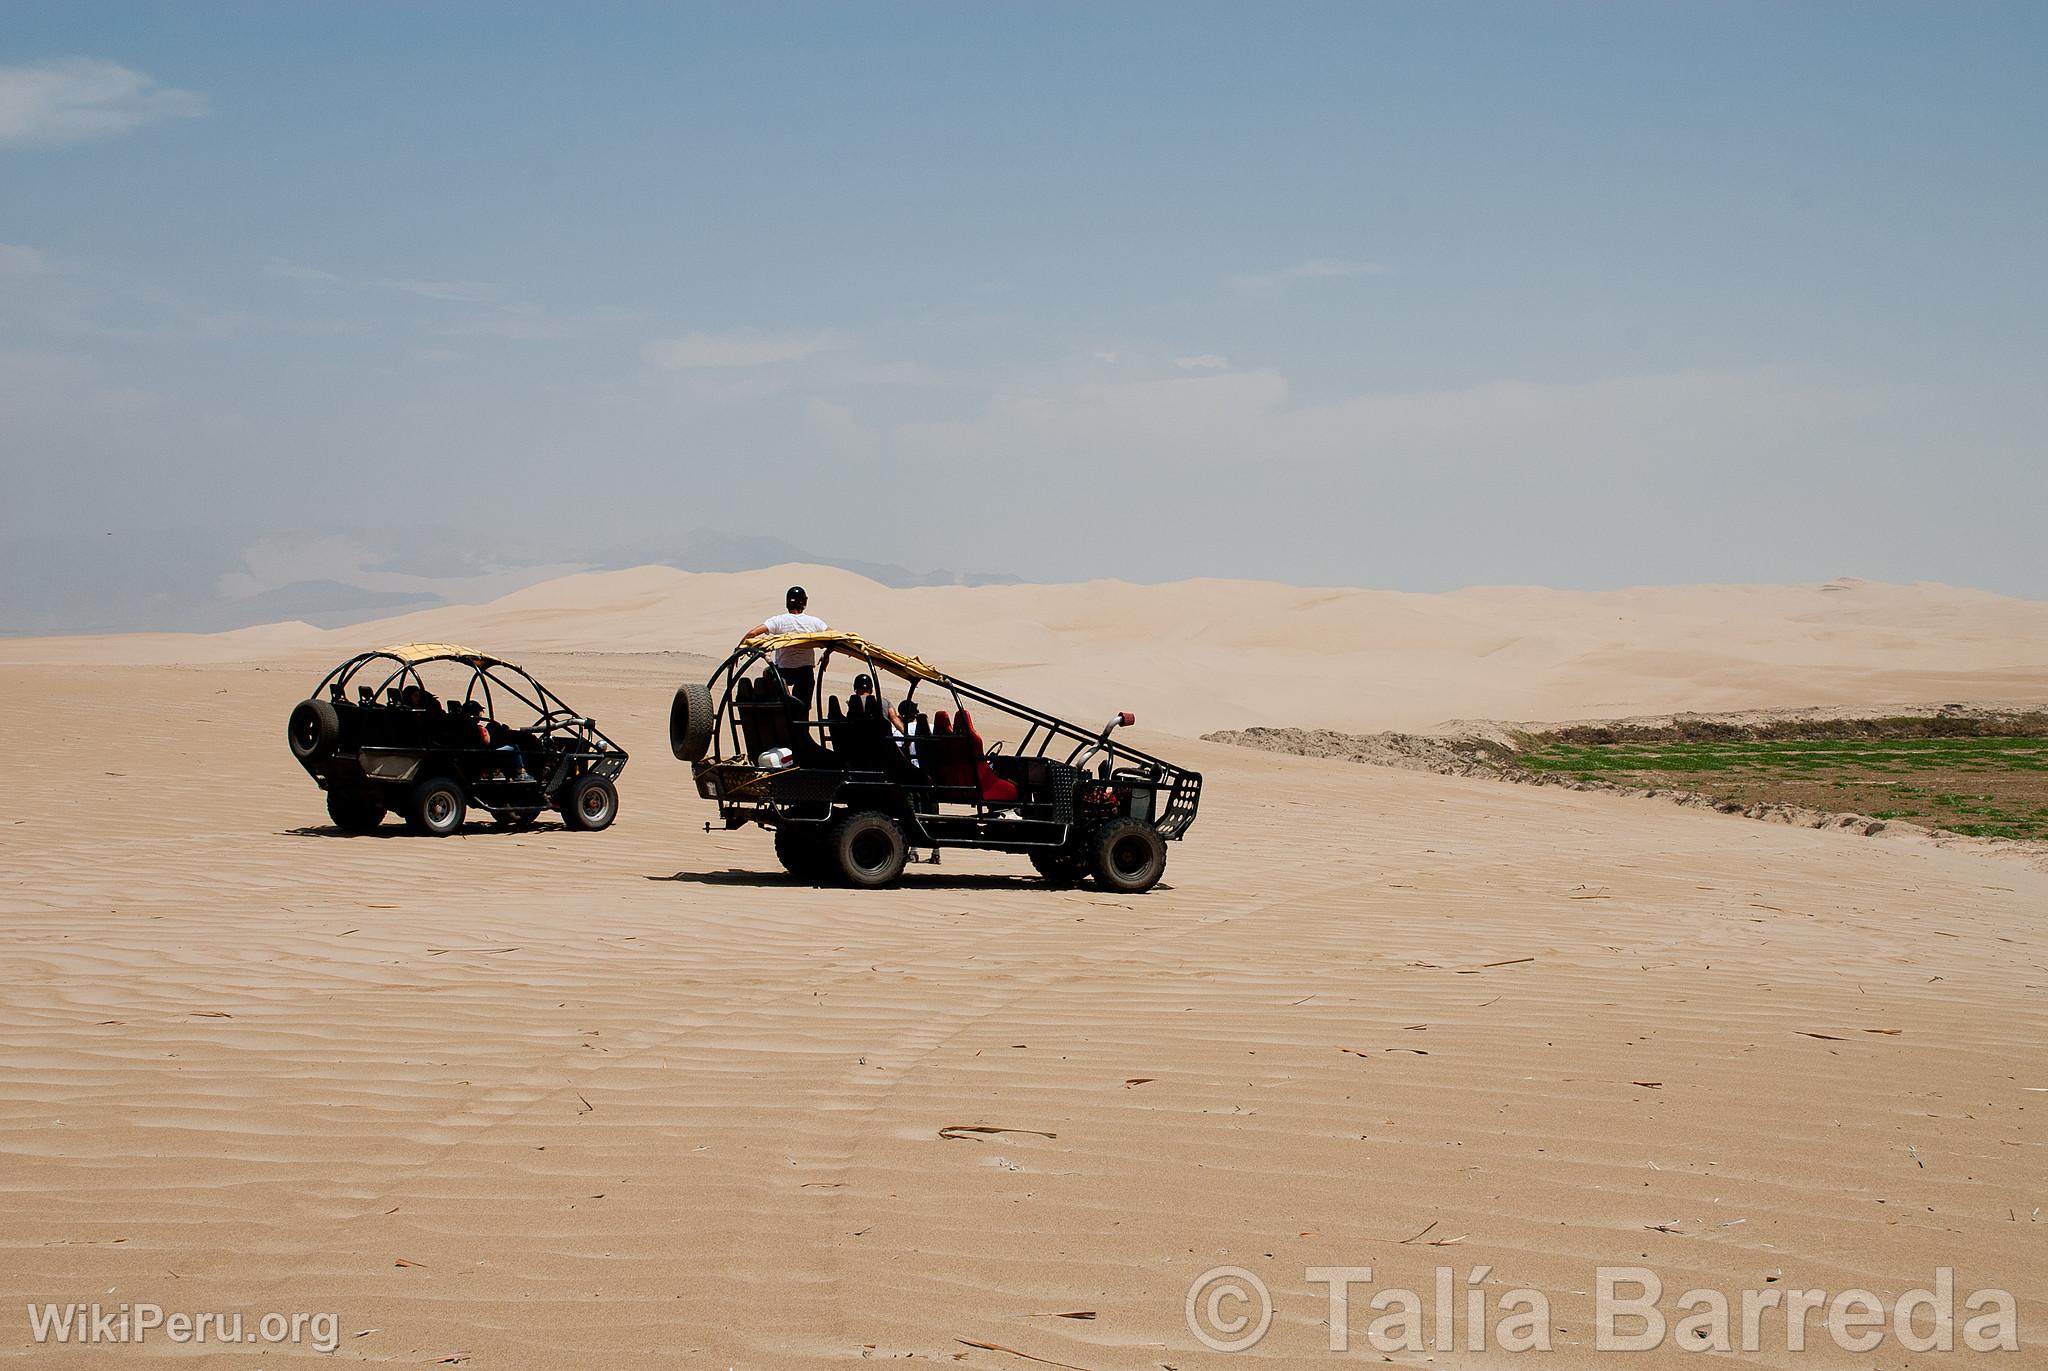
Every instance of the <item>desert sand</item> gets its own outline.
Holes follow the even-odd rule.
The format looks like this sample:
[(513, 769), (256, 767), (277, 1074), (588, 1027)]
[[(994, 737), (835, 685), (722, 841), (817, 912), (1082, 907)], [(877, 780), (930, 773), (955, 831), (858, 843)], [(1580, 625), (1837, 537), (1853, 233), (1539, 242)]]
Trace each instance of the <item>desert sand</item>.
[[(1998, 1285), (2018, 1297), (2026, 1362), (2043, 1354), (2048, 873), (1970, 851), (1770, 825), (1613, 797), (1279, 756), (1190, 740), (1202, 730), (1261, 723), (1372, 730), (1467, 716), (1563, 719), (1670, 710), (2048, 699), (2048, 605), (1938, 587), (1682, 588), (1595, 595), (1504, 588), (1430, 597), (1223, 583), (886, 590), (836, 571), (782, 568), (732, 577), (645, 570), (552, 582), (501, 601), (348, 630), (0, 642), (0, 727), (13, 779), (0, 801), (5, 920), (0, 922), (0, 1352), (34, 1363), (105, 1366), (152, 1351), (36, 1347), (27, 1303), (149, 1301), (171, 1310), (334, 1311), (343, 1361), (487, 1367), (786, 1367), (886, 1360), (1011, 1370), (1377, 1363), (1354, 1307), (1352, 1351), (1331, 1354), (1327, 1290), (1306, 1269), (1373, 1266), (1375, 1286), (1431, 1290), (1440, 1265), (1485, 1293), (1544, 1291), (1556, 1365), (1591, 1364), (1596, 1267), (1646, 1265), (1678, 1291), (1866, 1287), (1888, 1302), (1953, 1266), (1958, 1292)], [(1205, 805), (1157, 891), (1134, 899), (1046, 888), (1018, 858), (949, 854), (890, 891), (855, 894), (789, 882), (758, 831), (716, 832), (664, 742), (668, 693), (773, 606), (795, 578), (824, 617), (1083, 719), (1135, 707), (1141, 743), (1205, 771)], [(612, 830), (342, 838), (283, 744), (284, 716), (328, 665), (359, 645), (453, 637), (527, 662), (634, 752)], [(1272, 1291), (1273, 1327), (1254, 1349), (1227, 1357), (1196, 1342), (1183, 1311), (1191, 1281), (1220, 1264), (1248, 1268)], [(1850, 1365), (1813, 1316), (1803, 1355), (1767, 1314), (1760, 1365)], [(1390, 1360), (1456, 1366), (1517, 1359), (1432, 1348)], [(252, 1353), (156, 1347), (204, 1366)], [(1692, 1364), (1669, 1342), (1649, 1363)]]
[(0, 640), (0, 663), (176, 663), (327, 659), (382, 642), (459, 641), (503, 653), (724, 652), (744, 629), (779, 609), (787, 584), (805, 583), (814, 613), (1051, 708), (1103, 713), (1102, 683), (1150, 725), (1181, 735), (1250, 725), (1324, 727), (1360, 732), (1429, 726), (1453, 718), (1558, 720), (1786, 706), (1871, 706), (1956, 699), (1988, 703), (2039, 700), (2048, 688), (2048, 604), (1937, 585), (1891, 586), (1844, 579), (1822, 585), (1653, 587), (1605, 594), (1525, 587), (1479, 588), (1437, 595), (1221, 581), (891, 589), (837, 568), (787, 566), (733, 575), (692, 574), (659, 567), (564, 577), (480, 606), (448, 607), (340, 630), (290, 623), (221, 634)]

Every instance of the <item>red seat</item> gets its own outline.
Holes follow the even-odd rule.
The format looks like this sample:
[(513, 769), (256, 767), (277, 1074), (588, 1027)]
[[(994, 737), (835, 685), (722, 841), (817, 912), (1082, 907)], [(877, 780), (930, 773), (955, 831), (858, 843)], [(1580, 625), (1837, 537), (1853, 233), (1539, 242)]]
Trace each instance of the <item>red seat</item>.
[(967, 711), (962, 708), (954, 719), (955, 734), (964, 735), (971, 741), (976, 784), (984, 801), (993, 804), (1008, 804), (1017, 802), (1019, 793), (1015, 783), (997, 775), (986, 759), (984, 747)]
[(973, 768), (967, 757), (967, 748), (973, 746), (968, 740), (955, 734), (948, 711), (937, 710), (931, 720), (929, 755), (926, 763), (938, 786), (949, 789), (977, 790)]

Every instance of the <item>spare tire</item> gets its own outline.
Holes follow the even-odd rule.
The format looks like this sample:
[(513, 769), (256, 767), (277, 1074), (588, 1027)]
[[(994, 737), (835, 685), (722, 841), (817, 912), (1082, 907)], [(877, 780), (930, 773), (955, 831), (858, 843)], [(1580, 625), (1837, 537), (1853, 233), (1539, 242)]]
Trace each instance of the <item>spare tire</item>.
[(338, 713), (332, 703), (318, 699), (307, 699), (294, 706), (288, 722), (288, 741), (294, 755), (303, 763), (310, 765), (324, 760), (333, 754), (338, 747), (341, 729)]
[(714, 720), (714, 705), (708, 688), (701, 684), (687, 683), (678, 688), (673, 698), (670, 721), (671, 749), (678, 760), (695, 762), (704, 757), (712, 739)]

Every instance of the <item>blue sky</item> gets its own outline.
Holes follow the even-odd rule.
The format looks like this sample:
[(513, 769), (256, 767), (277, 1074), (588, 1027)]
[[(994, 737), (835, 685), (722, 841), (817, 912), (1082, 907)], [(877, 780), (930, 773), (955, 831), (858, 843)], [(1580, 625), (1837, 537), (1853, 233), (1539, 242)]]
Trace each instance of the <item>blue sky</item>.
[(471, 569), (515, 526), (500, 562), (601, 560), (603, 545), (696, 526), (774, 535), (835, 555), (1062, 579), (1209, 574), (1424, 589), (1503, 580), (1589, 587), (1690, 580), (1935, 579), (2048, 595), (2038, 535), (2044, 476), (2048, 10), (2030, 5), (234, 5), (14, 5), (0, 36), (0, 440), (11, 492), (0, 534), (19, 543), (124, 532), (265, 542), (241, 584), (356, 576), (420, 555), (415, 529), (455, 530)]

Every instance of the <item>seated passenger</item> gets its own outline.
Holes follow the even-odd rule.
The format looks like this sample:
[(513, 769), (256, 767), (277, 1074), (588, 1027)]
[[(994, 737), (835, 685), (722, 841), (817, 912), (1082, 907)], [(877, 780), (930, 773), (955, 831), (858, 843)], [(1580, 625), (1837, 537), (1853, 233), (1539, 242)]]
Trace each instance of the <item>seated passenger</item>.
[(896, 721), (895, 737), (914, 765), (921, 765), (917, 738), (920, 715), (919, 707), (914, 700), (906, 699), (900, 707)]
[[(854, 678), (853, 686), (854, 698), (857, 701), (876, 694), (872, 675), (861, 673)], [(902, 735), (903, 723), (896, 708), (885, 700), (880, 701), (883, 713), (899, 737)]]
[[(530, 782), (534, 779), (528, 772), (523, 755), (509, 740), (509, 731), (495, 721), (484, 718), (481, 702), (469, 700), (464, 707), (464, 715), (469, 726), (474, 729), (478, 746), (508, 755), (515, 772), (509, 779), (520, 784)], [(508, 778), (501, 764), (485, 778), (494, 781), (504, 781)]]

